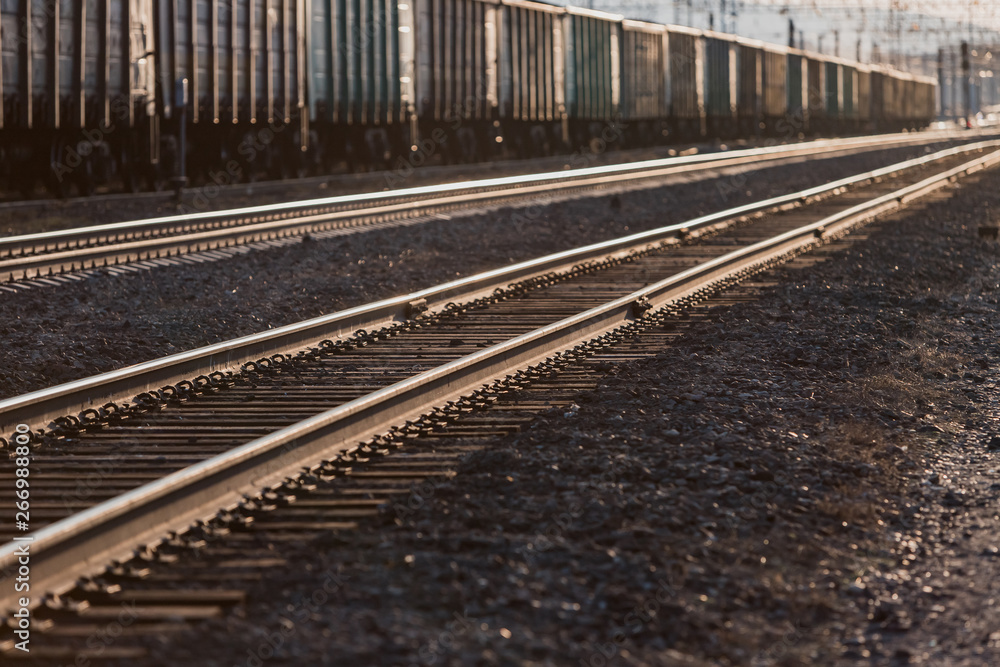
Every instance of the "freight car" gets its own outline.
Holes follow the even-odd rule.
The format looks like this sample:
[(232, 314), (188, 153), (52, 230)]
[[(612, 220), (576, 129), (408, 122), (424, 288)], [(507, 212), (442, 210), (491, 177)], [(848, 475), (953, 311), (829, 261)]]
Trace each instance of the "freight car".
[(128, 188), (138, 187), (137, 176), (159, 159), (160, 130), (154, 105), (155, 95), (151, 26), (154, 22), (150, 0), (109, 0), (80, 2), (72, 0), (1, 0), (0, 5), (0, 161), (9, 189), (29, 194), (37, 176), (44, 175), (50, 188), (58, 194), (65, 193), (72, 182), (88, 193), (95, 182), (115, 178)]
[(924, 125), (934, 117), (935, 81), (720, 33), (631, 21), (617, 15), (521, 0), (0, 0), (0, 160), (8, 189), (30, 193), (40, 181), (60, 195), (74, 187), (88, 193), (101, 183), (157, 188), (179, 176), (217, 184), (348, 168), (411, 168), (432, 160), (471, 162), (501, 156), (529, 156), (714, 137), (799, 136), (903, 129)]

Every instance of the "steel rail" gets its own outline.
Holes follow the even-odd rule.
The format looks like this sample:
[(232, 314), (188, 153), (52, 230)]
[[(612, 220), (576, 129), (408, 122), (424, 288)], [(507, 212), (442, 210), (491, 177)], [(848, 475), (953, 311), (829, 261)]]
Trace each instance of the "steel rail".
[[(909, 201), (938, 189), (957, 177), (1000, 162), (1000, 150), (772, 238), (739, 249), (683, 271), (626, 296), (417, 375), (145, 485), (29, 535), (32, 589), (53, 593), (65, 592), (81, 576), (98, 573), (110, 561), (126, 558), (138, 548), (158, 540), (169, 531), (182, 530), (196, 520), (211, 518), (220, 508), (232, 508), (248, 495), (257, 494), (304, 467), (356, 447), (357, 443), (405, 423), (432, 409), (504, 378), (511, 373), (560, 354), (638, 318), (648, 309), (656, 310), (716, 282), (802, 250), (882, 214), (899, 209)], [(18, 563), (18, 545), (13, 543), (0, 548), (0, 570), (15, 571)], [(10, 586), (0, 594), (0, 608), (14, 607), (16, 595)]]
[[(240, 193), (249, 190), (264, 192), (279, 190), (290, 185), (338, 185), (346, 187), (363, 187), (365, 179), (391, 174), (399, 169), (347, 174), (332, 174), (275, 180), (265, 180), (219, 184), (192, 185), (181, 189), (181, 194), (196, 195), (216, 186), (223, 193)], [(55, 201), (67, 206), (81, 203), (98, 202), (111, 203), (120, 201), (151, 200), (169, 201), (176, 198), (176, 190), (164, 191), (115, 192), (62, 198), (54, 200), (44, 198), (0, 201), (0, 210), (26, 209)], [(987, 136), (993, 133), (986, 126), (970, 130), (965, 128), (924, 130), (917, 132), (876, 135), (889, 138), (918, 135), (933, 141)], [(462, 166), (477, 168), (523, 168), (527, 161), (514, 158)], [(451, 165), (421, 166), (419, 170), (421, 174), (448, 176), (455, 170)], [(549, 156), (548, 160), (571, 159), (574, 154)], [(828, 138), (811, 141), (832, 141), (836, 139)], [(845, 140), (857, 139), (857, 137), (846, 137)], [(660, 146), (666, 151), (670, 146)], [(698, 149), (698, 145), (686, 147)], [(796, 141), (785, 144), (804, 143)], [(685, 146), (678, 146), (683, 151)]]
[(863, 150), (878, 146), (926, 143), (925, 135), (883, 135), (861, 139), (825, 140), (801, 144), (659, 159), (557, 172), (543, 173), (334, 197), (222, 211), (189, 214), (0, 238), (0, 282), (36, 278), (65, 272), (180, 255), (309, 232), (369, 224), (373, 221), (421, 216), (437, 211), (488, 204), (500, 205), (510, 200), (557, 192), (564, 195), (625, 182), (637, 188), (637, 182), (692, 171)]
[(955, 147), (797, 192), (739, 206), (675, 224), (546, 256), (449, 282), (408, 294), (352, 308), (301, 322), (188, 351), (0, 401), (0, 434), (10, 433), (18, 423), (42, 428), (50, 419), (80, 412), (95, 404), (129, 400), (138, 394), (158, 389), (199, 375), (235, 370), (245, 363), (276, 354), (288, 354), (327, 338), (333, 339), (348, 336), (360, 329), (378, 328), (408, 319), (421, 310), (438, 311), (451, 302), (469, 302), (510, 284), (548, 274), (563, 273), (578, 265), (604, 258), (619, 258), (656, 244), (665, 244), (770, 210), (786, 209), (870, 180), (884, 177), (959, 154), (1000, 147), (1000, 139)]

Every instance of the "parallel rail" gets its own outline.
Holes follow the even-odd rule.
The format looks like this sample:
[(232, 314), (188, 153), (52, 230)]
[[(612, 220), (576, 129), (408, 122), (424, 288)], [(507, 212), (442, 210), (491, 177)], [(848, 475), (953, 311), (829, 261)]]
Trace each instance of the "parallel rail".
[(410, 318), (414, 312), (439, 310), (451, 302), (471, 301), (512, 283), (551, 273), (563, 273), (576, 265), (607, 257), (622, 257), (651, 245), (676, 242), (687, 235), (769, 211), (787, 209), (871, 180), (885, 178), (906, 170), (965, 153), (986, 150), (1000, 146), (1000, 139), (960, 146), (835, 181), (821, 186), (736, 207), (680, 223), (547, 256), (450, 282), (406, 295), (380, 301), (225, 342), (204, 347), (0, 401), (0, 434), (10, 433), (17, 424), (24, 423), (38, 427), (57, 417), (78, 413), (92, 405), (125, 400), (195, 376), (235, 370), (245, 363), (276, 354), (289, 354), (319, 340), (344, 338), (361, 329), (373, 329)]
[(75, 271), (156, 259), (339, 228), (359, 226), (389, 220), (414, 217), (475, 206), (495, 206), (540, 195), (551, 197), (618, 186), (638, 187), (638, 182), (695, 171), (867, 150), (873, 147), (902, 146), (957, 138), (954, 133), (923, 133), (831, 140), (637, 162), (564, 171), (335, 197), (222, 211), (186, 214), (80, 228), (0, 238), (0, 283), (37, 278)]
[[(1000, 162), (1000, 151), (995, 151), (917, 182), (768, 239), (716, 257), (622, 297), (432, 369), (284, 428), (206, 461), (188, 467), (33, 533), (31, 547), (32, 590), (59, 592), (68, 589), (78, 577), (101, 570), (109, 560), (126, 558), (137, 546), (153, 542), (170, 530), (181, 530), (195, 520), (209, 518), (220, 507), (234, 507), (243, 497), (275, 484), (310, 463), (353, 449), (357, 443), (399, 426), (439, 405), (455, 400), (514, 372), (562, 353), (716, 283), (811, 246), (825, 238), (839, 236), (853, 226), (899, 208), (963, 175)], [(14, 544), (0, 548), (0, 570), (16, 567), (18, 556)], [(0, 609), (15, 605), (13, 590), (0, 592)], [(985, 142), (982, 148), (1000, 148), (1000, 142)], [(923, 158), (910, 166), (929, 163), (931, 158)], [(943, 152), (957, 155), (970, 150)], [(800, 199), (816, 195), (798, 193)]]

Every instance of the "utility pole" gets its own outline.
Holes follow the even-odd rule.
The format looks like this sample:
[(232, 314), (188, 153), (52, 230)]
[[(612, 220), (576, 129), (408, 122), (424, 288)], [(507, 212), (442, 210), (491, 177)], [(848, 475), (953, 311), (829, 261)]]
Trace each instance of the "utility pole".
[(963, 41), (961, 46), (962, 60), (962, 75), (964, 94), (964, 114), (967, 127), (971, 114), (971, 91), (969, 51), (969, 46), (968, 42)]
[(957, 56), (952, 46), (949, 50), (951, 51), (951, 73), (952, 85), (950, 90), (951, 104), (951, 108), (953, 115), (953, 119), (957, 122), (959, 115), (959, 101), (958, 96), (959, 92), (959, 73)]
[(938, 87), (940, 102), (940, 110), (939, 117), (943, 118), (945, 115), (945, 89), (944, 66), (944, 49), (939, 47), (937, 57), (937, 63)]
[(788, 40), (788, 44), (790, 48), (795, 48), (795, 25), (793, 19), (789, 18), (788, 23), (789, 36)]

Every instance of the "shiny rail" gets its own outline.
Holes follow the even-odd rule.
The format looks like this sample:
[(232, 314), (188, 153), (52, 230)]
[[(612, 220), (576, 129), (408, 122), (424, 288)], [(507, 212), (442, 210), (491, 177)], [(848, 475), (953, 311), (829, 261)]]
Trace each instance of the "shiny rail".
[[(403, 425), (434, 408), (501, 380), (511, 373), (551, 359), (710, 286), (794, 254), (847, 232), (852, 227), (898, 209), (966, 174), (1000, 163), (1000, 151), (995, 151), (805, 225), (701, 263), (627, 295), (424, 372), (304, 420), (205, 461), (190, 466), (37, 531), (31, 535), (32, 589), (58, 593), (72, 586), (78, 577), (102, 570), (108, 561), (127, 557), (137, 547), (161, 538), (167, 531), (183, 529), (193, 521), (213, 516), (220, 507), (234, 507), (247, 495), (277, 483), (309, 464), (352, 449), (361, 441)], [(15, 566), (18, 557), (16, 545), (0, 547), (0, 571)], [(11, 591), (4, 590), (0, 599), (0, 609), (14, 605)], [(989, 142), (985, 148), (997, 149), (1000, 142)]]
[(951, 131), (815, 141), (798, 144), (684, 156), (622, 164), (342, 196), (213, 212), (195, 213), (0, 238), (0, 283), (58, 275), (63, 273), (158, 259), (340, 228), (353, 227), (468, 208), (508, 204), (543, 195), (548, 198), (619, 186), (642, 187), (641, 182), (682, 173), (870, 150), (874, 147), (894, 147), (969, 137)]
[(408, 319), (416, 312), (436, 312), (452, 302), (469, 302), (513, 283), (552, 273), (564, 273), (575, 266), (600, 259), (623, 257), (652, 245), (675, 243), (684, 237), (775, 210), (785, 210), (872, 180), (890, 177), (901, 172), (965, 153), (983, 151), (1000, 146), (1000, 139), (955, 147), (797, 192), (739, 206), (683, 222), (523, 262), (403, 295), (228, 341), (188, 351), (0, 401), (0, 435), (10, 433), (15, 425), (23, 422), (37, 428), (57, 417), (78, 413), (92, 405), (132, 399), (136, 395), (201, 375), (237, 370), (242, 364), (277, 354), (290, 354), (322, 339), (342, 339), (360, 329), (378, 328)]

